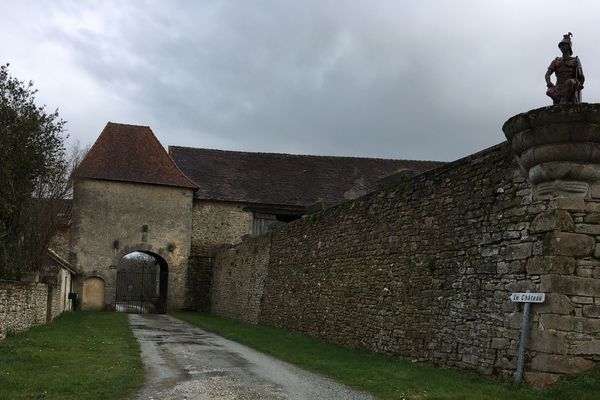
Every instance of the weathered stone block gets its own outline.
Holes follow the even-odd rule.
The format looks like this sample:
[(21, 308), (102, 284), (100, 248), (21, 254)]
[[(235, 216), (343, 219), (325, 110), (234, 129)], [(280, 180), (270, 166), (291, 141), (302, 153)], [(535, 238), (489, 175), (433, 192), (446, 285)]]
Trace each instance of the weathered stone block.
[(594, 224), (600, 224), (600, 213), (595, 212), (593, 213), (589, 213), (588, 215), (584, 216), (584, 221), (585, 223)]
[(595, 247), (594, 253), (594, 257), (596, 258), (600, 258), (600, 243), (598, 243)]
[(540, 291), (545, 292), (552, 292), (578, 296), (594, 296), (600, 294), (600, 280), (575, 276), (556, 275), (550, 274), (541, 276)]
[(576, 275), (579, 276), (589, 278), (593, 277), (593, 268), (590, 266), (578, 266), (576, 270)]
[(559, 255), (581, 257), (590, 256), (594, 252), (595, 246), (595, 240), (591, 237), (583, 234), (560, 232), (556, 232), (547, 233), (544, 238), (544, 247), (543, 251), (544, 255)]
[(588, 370), (595, 365), (594, 361), (588, 360), (581, 357), (558, 355), (538, 354), (532, 359), (531, 368), (535, 371), (555, 373), (574, 373)]
[(567, 346), (565, 338), (565, 333), (551, 330), (532, 330), (530, 333), (530, 339), (527, 343), (527, 349), (546, 353), (557, 354), (566, 354)]
[(577, 296), (572, 296), (571, 299), (572, 302), (578, 304), (592, 304), (595, 302), (594, 301), (593, 297)]
[(565, 315), (544, 314), (540, 316), (540, 324), (546, 329), (551, 329), (569, 332), (592, 334), (600, 332), (600, 320), (575, 316)]
[(577, 224), (575, 227), (575, 232), (580, 233), (594, 235), (600, 235), (600, 225), (592, 224)]
[(555, 384), (560, 378), (561, 374), (556, 374), (540, 372), (524, 372), (524, 380), (532, 386), (536, 388), (541, 389), (546, 388)]
[(552, 206), (558, 209), (577, 211), (584, 210), (586, 209), (586, 204), (583, 198), (557, 198), (552, 201)]
[(494, 256), (499, 254), (499, 250), (498, 246), (488, 246), (481, 249), (481, 256), (483, 257), (487, 257)]
[(570, 350), (571, 354), (582, 355), (600, 355), (600, 340), (591, 341), (580, 343), (575, 344)]
[(533, 243), (529, 242), (525, 243), (513, 244), (507, 246), (506, 251), (506, 259), (509, 260), (524, 259), (532, 255), (532, 251)]
[(510, 267), (509, 271), (512, 273), (516, 274), (520, 274), (525, 272), (525, 264), (524, 260), (515, 260), (510, 263)]
[(526, 266), (526, 270), (528, 274), (548, 274), (571, 275), (573, 274), (576, 268), (575, 258), (563, 256), (536, 256), (528, 259)]
[(574, 306), (567, 296), (562, 294), (554, 293), (547, 293), (546, 295), (545, 302), (540, 304), (535, 304), (533, 310), (535, 313), (542, 314), (552, 313), (553, 314), (571, 314), (574, 308)]
[(584, 317), (595, 318), (600, 318), (600, 305), (585, 305), (587, 306), (583, 306), (583, 315)]
[(558, 210), (551, 210), (540, 213), (533, 221), (530, 229), (532, 233), (546, 232), (555, 230), (572, 232), (574, 228), (574, 222), (569, 212), (562, 210)]

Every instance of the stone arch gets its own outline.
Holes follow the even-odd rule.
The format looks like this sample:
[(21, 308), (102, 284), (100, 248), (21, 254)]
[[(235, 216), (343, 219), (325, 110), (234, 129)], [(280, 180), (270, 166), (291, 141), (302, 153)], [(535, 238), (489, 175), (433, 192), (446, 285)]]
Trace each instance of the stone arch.
[(83, 285), (82, 308), (84, 310), (95, 310), (97, 311), (105, 309), (105, 290), (106, 284), (104, 279), (99, 276), (94, 275), (87, 277), (84, 281)]
[[(118, 303), (124, 303), (135, 302), (135, 300), (129, 298), (125, 292), (127, 286), (132, 286), (141, 281), (133, 276), (130, 276), (140, 272), (133, 272), (119, 271), (118, 266), (121, 259), (129, 254), (139, 252), (150, 256), (155, 260), (158, 267), (157, 282), (158, 286), (157, 291), (157, 298), (150, 296), (147, 300), (152, 303), (151, 308), (129, 307), (124, 304), (120, 304), (116, 311), (135, 312), (152, 312), (165, 313), (167, 309), (167, 305), (169, 281), (169, 265), (165, 258), (166, 254), (162, 249), (156, 252), (151, 250), (151, 246), (145, 245), (129, 246), (120, 251), (115, 258), (113, 265), (117, 266), (117, 276), (115, 300)], [(144, 290), (138, 288), (132, 291), (140, 296)], [(146, 290), (149, 286), (146, 282)], [(145, 280), (141, 279), (142, 285)]]
[(141, 252), (153, 256), (157, 256), (163, 259), (164, 262), (167, 263), (166, 261), (170, 256), (168, 249), (159, 248), (155, 248), (151, 245), (147, 243), (136, 243), (138, 244), (122, 246), (119, 251), (115, 253), (113, 260), (113, 265), (117, 265), (120, 259), (126, 255), (135, 252)]

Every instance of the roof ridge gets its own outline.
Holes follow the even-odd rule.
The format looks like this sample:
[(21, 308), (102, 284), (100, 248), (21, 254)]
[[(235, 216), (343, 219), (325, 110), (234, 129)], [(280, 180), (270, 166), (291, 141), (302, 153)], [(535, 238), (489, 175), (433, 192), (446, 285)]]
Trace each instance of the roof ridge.
[(422, 162), (447, 163), (446, 161), (426, 160), (404, 159), (397, 159), (377, 157), (349, 156), (327, 155), (294, 154), (292, 153), (263, 152), (258, 152), (234, 150), (228, 150), (205, 148), (199, 148), (187, 146), (168, 145), (169, 153), (171, 148), (175, 148), (195, 150), (200, 150), (216, 152), (227, 153), (247, 154), (268, 155), (283, 156), (300, 157), (313, 158), (356, 159), (367, 160), (400, 161)]
[(109, 121), (108, 120), (107, 125), (118, 125), (123, 126), (140, 127), (147, 128), (151, 129), (149, 125), (143, 125), (133, 124), (121, 123)]

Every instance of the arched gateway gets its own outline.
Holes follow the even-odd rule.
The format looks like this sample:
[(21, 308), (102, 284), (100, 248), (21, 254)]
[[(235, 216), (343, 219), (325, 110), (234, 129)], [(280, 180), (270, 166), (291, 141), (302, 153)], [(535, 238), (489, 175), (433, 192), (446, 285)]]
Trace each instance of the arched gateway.
[[(118, 266), (121, 259), (130, 253), (139, 252), (154, 256), (159, 261), (160, 299), (156, 311), (161, 312), (180, 309), (184, 306), (187, 265), (190, 250), (193, 192), (197, 187), (177, 167), (152, 132), (149, 127), (108, 123), (74, 174), (73, 213), (73, 233), (71, 245), (72, 261), (82, 273), (75, 285), (83, 299), (89, 298), (91, 285), (84, 285), (87, 279), (93, 277), (104, 282), (104, 308), (115, 309), (117, 301), (118, 279)], [(135, 293), (141, 289), (126, 282), (125, 287)], [(90, 308), (84, 301), (81, 307)], [(100, 308), (94, 302), (94, 308)]]
[(115, 306), (116, 311), (132, 313), (164, 313), (166, 310), (166, 305), (168, 290), (168, 266), (165, 260), (156, 254), (151, 252), (141, 252), (137, 251), (125, 255), (120, 261), (117, 267), (117, 272)]

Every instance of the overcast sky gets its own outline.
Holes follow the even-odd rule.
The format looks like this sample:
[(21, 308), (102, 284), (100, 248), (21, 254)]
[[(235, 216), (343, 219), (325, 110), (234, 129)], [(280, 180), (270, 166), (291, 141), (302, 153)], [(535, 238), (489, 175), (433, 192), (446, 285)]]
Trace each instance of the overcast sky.
[(503, 141), (502, 123), (514, 114), (550, 104), (543, 76), (551, 60), (559, 54), (557, 45), (566, 31), (573, 31), (573, 53), (580, 56), (587, 80), (582, 99), (588, 102), (600, 101), (600, 50), (600, 1), (428, 1), (374, 0), (100, 1), (2, 1), (0, 63), (10, 63), (11, 74), (23, 80), (34, 80), (39, 100), (50, 110), (58, 108), (72, 139), (91, 144), (108, 121), (150, 126), (164, 146), (173, 145), (234, 150), (415, 159), (454, 160)]

